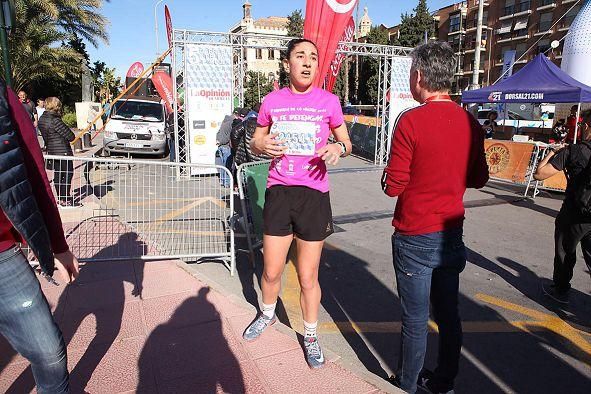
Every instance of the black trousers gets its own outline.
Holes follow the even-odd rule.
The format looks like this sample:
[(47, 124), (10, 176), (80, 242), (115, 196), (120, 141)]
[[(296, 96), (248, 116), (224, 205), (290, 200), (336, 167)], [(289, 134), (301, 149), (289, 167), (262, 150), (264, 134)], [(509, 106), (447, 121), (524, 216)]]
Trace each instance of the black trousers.
[(584, 260), (591, 272), (591, 223), (576, 223), (581, 220), (574, 220), (578, 215), (563, 207), (555, 220), (555, 250), (553, 280), (558, 291), (567, 291), (571, 287), (570, 282), (573, 276), (573, 272), (576, 261), (576, 248), (580, 242)]
[(71, 202), (72, 198), (70, 195), (71, 189), (71, 183), (73, 176), (74, 171), (73, 166), (73, 162), (68, 160), (54, 160), (53, 165), (54, 176), (53, 181), (57, 196), (57, 199), (62, 202)]

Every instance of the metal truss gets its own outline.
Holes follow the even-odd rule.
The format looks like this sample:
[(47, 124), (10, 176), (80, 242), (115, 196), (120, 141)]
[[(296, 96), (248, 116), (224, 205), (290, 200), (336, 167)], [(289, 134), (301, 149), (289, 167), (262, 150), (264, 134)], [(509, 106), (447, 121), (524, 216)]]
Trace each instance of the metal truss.
[[(274, 35), (229, 33), (173, 29), (173, 74), (176, 79), (176, 86), (177, 96), (185, 90), (184, 80), (185, 66), (184, 49), (186, 44), (208, 44), (231, 45), (233, 50), (233, 94), (235, 103), (239, 106), (243, 106), (244, 98), (244, 86), (247, 70), (245, 53), (248, 48), (274, 49), (285, 50), (288, 43), (293, 37)], [(376, 114), (377, 128), (376, 137), (375, 164), (384, 165), (389, 153), (389, 101), (388, 96), (391, 83), (390, 75), (392, 62), (391, 58), (408, 56), (413, 49), (404, 47), (353, 42), (343, 42), (342, 49), (337, 53), (375, 58), (379, 61), (378, 101)], [(189, 161), (189, 153), (185, 137), (188, 133), (188, 114), (183, 111), (179, 114), (179, 107), (175, 97), (175, 148), (177, 152), (176, 160), (182, 163)], [(184, 116), (185, 121), (179, 127), (178, 116)]]

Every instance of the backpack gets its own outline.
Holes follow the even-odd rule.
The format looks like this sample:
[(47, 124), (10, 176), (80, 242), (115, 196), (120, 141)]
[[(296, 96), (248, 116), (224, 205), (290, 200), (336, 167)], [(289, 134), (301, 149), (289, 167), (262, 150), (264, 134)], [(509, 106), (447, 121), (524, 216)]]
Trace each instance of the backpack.
[[(591, 159), (590, 157), (588, 164), (579, 176), (579, 183), (573, 194), (575, 206), (582, 215), (587, 216), (591, 216)], [(585, 145), (591, 151), (591, 144), (587, 141), (580, 143)]]

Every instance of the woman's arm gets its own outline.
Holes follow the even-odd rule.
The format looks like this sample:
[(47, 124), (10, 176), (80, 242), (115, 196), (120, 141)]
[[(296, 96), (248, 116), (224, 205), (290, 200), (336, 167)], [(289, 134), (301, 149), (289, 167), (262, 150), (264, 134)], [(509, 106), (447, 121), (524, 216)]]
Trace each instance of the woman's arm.
[(60, 119), (56, 119), (56, 124), (55, 131), (63, 138), (69, 142), (70, 142), (74, 141), (75, 137), (75, 135), (67, 125)]
[(333, 129), (332, 132), (337, 142), (338, 143), (328, 144), (317, 151), (318, 155), (328, 164), (335, 165), (338, 163), (340, 157), (344, 157), (350, 154), (352, 150), (352, 146), (346, 125), (346, 123), (342, 123), (341, 125)]
[(258, 125), (251, 141), (250, 146), (253, 153), (257, 155), (266, 154), (273, 157), (278, 157), (283, 155), (287, 148), (282, 141), (277, 139), (277, 134), (269, 134), (270, 126), (262, 126)]

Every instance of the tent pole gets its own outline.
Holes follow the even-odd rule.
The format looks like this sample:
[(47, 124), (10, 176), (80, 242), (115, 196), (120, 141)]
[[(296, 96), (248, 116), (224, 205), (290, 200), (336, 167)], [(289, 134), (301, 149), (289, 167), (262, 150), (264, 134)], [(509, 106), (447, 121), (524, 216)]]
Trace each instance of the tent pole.
[(573, 144), (576, 144), (577, 142), (577, 138), (579, 126), (580, 111), (581, 107), (581, 103), (579, 102), (578, 104), (575, 127), (573, 139)]
[[(504, 109), (504, 115), (503, 119), (504, 125), (503, 129), (506, 130), (507, 126), (507, 103), (503, 103)], [(511, 138), (511, 140), (513, 136), (512, 134)], [(502, 132), (505, 133), (505, 132), (506, 131)]]

